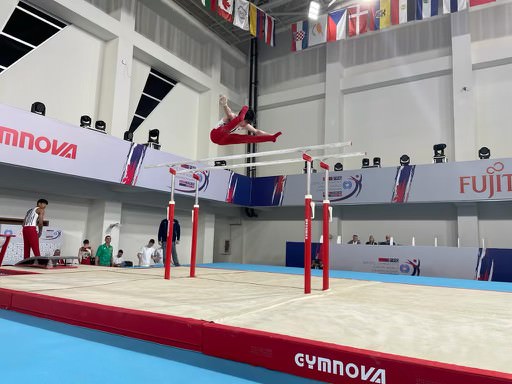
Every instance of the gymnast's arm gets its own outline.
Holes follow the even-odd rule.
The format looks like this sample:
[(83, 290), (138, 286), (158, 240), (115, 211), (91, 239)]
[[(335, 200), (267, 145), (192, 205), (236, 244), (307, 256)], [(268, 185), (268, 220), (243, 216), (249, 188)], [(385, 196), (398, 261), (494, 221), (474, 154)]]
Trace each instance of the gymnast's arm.
[(232, 111), (228, 105), (227, 102), (227, 97), (223, 95), (221, 95), (219, 99), (219, 103), (223, 109), (224, 112), (226, 116), (225, 117), (223, 120), (226, 122), (230, 121), (237, 116), (232, 112)]

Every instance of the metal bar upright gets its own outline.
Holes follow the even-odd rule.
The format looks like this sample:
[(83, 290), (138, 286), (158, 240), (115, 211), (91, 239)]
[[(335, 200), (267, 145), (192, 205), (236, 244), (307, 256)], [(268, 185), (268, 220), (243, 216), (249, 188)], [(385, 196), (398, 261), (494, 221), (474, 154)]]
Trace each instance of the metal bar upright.
[(167, 213), (168, 226), (166, 247), (165, 268), (164, 278), (168, 280), (170, 279), (170, 272), (172, 252), (173, 225), (174, 223), (174, 211), (175, 205), (174, 196), (175, 182), (176, 170), (173, 168), (168, 168), (171, 175), (171, 199), (168, 206)]
[(323, 281), (322, 290), (329, 290), (329, 224), (332, 219), (332, 209), (330, 206), (328, 184), (329, 186), (329, 165), (321, 161), (319, 166), (325, 170), (325, 186), (324, 190), (323, 211), (323, 236), (322, 251), (323, 277)]
[(312, 209), (312, 197), (310, 192), (311, 178), (311, 162), (313, 161), (311, 156), (305, 153), (302, 156), (303, 160), (306, 161), (306, 167), (307, 177), (305, 201), (305, 220), (304, 243), (304, 293), (307, 294), (311, 293), (311, 242)]
[(198, 193), (198, 186), (200, 178), (198, 174), (194, 172), (193, 177), (195, 180), (195, 202), (192, 213), (192, 237), (191, 256), (190, 273), (190, 277), (195, 277), (196, 258), (197, 246), (198, 219), (199, 214)]

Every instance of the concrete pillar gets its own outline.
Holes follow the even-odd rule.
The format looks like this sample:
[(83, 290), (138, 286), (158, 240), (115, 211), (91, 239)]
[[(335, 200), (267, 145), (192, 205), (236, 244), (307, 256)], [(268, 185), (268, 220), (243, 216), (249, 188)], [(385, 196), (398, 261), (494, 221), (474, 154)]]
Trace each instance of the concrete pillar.
[(324, 143), (331, 143), (343, 140), (343, 118), (342, 114), (343, 108), (343, 96), (341, 92), (341, 88), (340, 83), (343, 76), (343, 67), (341, 61), (341, 43), (331, 43), (326, 45), (326, 70), (325, 93), (325, 111), (324, 134)]
[(212, 52), (212, 65), (211, 69), (212, 83), (212, 88), (208, 91), (201, 94), (199, 106), (200, 110), (200, 115), (198, 121), (198, 137), (199, 137), (197, 150), (198, 158), (211, 157), (217, 156), (219, 147), (215, 144), (211, 142), (209, 137), (210, 131), (216, 124), (219, 120), (219, 103), (218, 101), (221, 90), (220, 76), (221, 70), (221, 51), (210, 46), (209, 48)]
[(107, 126), (107, 130), (111, 135), (122, 138), (125, 131), (128, 130), (132, 116), (129, 116), (131, 77), (133, 58), (133, 43), (126, 32), (135, 30), (135, 17), (126, 8), (122, 8), (115, 12), (117, 13), (122, 26), (122, 31), (120, 36), (106, 43), (104, 51), (103, 64), (103, 68), (98, 106), (98, 110), (96, 114), (96, 120), (102, 120), (106, 122)]
[(469, 15), (467, 11), (458, 12), (450, 14), (451, 20), (452, 46), (453, 86), (453, 114), (454, 120), (453, 131), (454, 157), (448, 160), (461, 161), (473, 160), (476, 159), (477, 136), (475, 116), (475, 100), (473, 84), (473, 77), (471, 53), (471, 38), (469, 30)]
[(479, 246), (478, 212), (476, 203), (458, 203), (457, 206), (457, 235), (459, 239), (461, 246), (472, 247)]
[(121, 222), (121, 217), (122, 203), (114, 201), (95, 200), (90, 206), (87, 221), (85, 237), (89, 239), (94, 250), (95, 251), (104, 242), (104, 238), (108, 233), (112, 238), (111, 244), (116, 251), (119, 247), (119, 225)]
[[(200, 253), (198, 253), (198, 262), (205, 263), (213, 263), (214, 236), (215, 230), (215, 215), (204, 212), (200, 212), (200, 218), (198, 232), (202, 235), (198, 238), (202, 241), (199, 247)], [(202, 260), (200, 256), (200, 255), (202, 255)]]

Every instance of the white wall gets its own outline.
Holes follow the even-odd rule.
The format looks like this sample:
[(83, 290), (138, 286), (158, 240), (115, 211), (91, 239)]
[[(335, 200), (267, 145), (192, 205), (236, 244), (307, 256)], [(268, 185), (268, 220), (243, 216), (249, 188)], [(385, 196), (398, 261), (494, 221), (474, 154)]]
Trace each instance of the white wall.
[[(160, 209), (131, 205), (124, 205), (122, 209), (119, 248), (123, 249), (125, 259), (133, 261), (136, 266), (138, 262), (137, 253), (140, 248), (148, 243), (149, 239), (154, 239), (156, 244), (158, 239), (158, 230), (161, 220), (166, 217), (166, 212), (165, 208)], [(181, 230), (180, 243), (177, 247), (178, 258), (181, 264), (188, 264), (190, 260), (191, 230), (191, 216), (185, 211), (176, 211), (176, 219), (180, 222)], [(198, 241), (202, 241), (202, 236), (200, 233)]]
[(480, 203), (478, 206), (479, 228), (479, 243), (481, 246), (481, 238), (485, 239), (485, 247), (512, 248), (512, 240), (510, 234), (510, 229), (512, 225), (512, 202), (497, 202), (495, 203)]
[[(453, 124), (451, 93), (451, 76), (442, 76), (348, 94), (344, 96), (344, 140), (352, 140), (353, 144), (351, 151), (366, 151), (369, 158), (380, 157), (382, 166), (390, 166), (399, 164), (399, 159), (402, 154), (408, 154), (414, 164), (432, 163), (432, 145), (439, 143), (450, 144), (450, 131)], [(352, 169), (361, 167), (361, 159), (348, 159), (343, 162), (346, 169)], [(451, 153), (447, 152), (448, 158)]]
[(131, 83), (129, 103), (129, 122), (132, 119), (137, 107), (148, 77), (151, 67), (134, 58), (132, 63), (131, 78)]
[[(137, 129), (134, 134), (134, 142), (143, 143), (147, 142), (149, 129), (159, 129), (160, 133), (160, 138), (161, 150), (185, 157), (194, 159), (197, 158), (197, 147), (196, 142), (199, 140), (209, 141), (209, 136), (198, 137), (198, 117), (201, 112), (199, 108), (199, 94), (195, 91), (179, 82), (151, 113)], [(132, 117), (135, 110), (149, 72), (149, 67), (141, 63), (134, 60), (132, 75), (133, 83), (130, 100), (130, 112)]]
[(7, 23), (8, 19), (16, 6), (18, 2), (18, 0), (5, 0), (1, 2), (0, 3), (0, 30), (3, 30), (4, 25)]
[[(324, 99), (320, 99), (267, 109), (261, 110), (258, 114), (258, 128), (271, 133), (275, 133), (279, 131), (283, 133), (278, 139), (276, 143), (266, 143), (258, 144), (258, 151), (275, 150), (285, 148), (290, 148), (323, 143), (324, 112), (325, 104)], [(270, 167), (258, 168), (258, 176), (262, 176), (284, 174), (293, 174), (300, 173), (305, 164), (298, 163), (296, 164), (284, 165)], [(289, 154), (287, 158), (293, 158)]]
[(79, 126), (80, 116), (87, 114), (94, 118), (97, 108), (98, 87), (101, 76), (101, 70), (102, 54), (104, 43), (96, 38), (71, 25), (62, 30), (0, 74), (0, 103), (11, 105), (22, 109), (29, 110), (33, 102), (40, 101), (46, 105), (46, 116)]
[[(287, 241), (304, 241), (304, 220), (296, 219), (298, 220), (243, 220), (243, 234), (244, 238), (242, 262), (252, 264), (281, 265), (285, 266), (286, 244)], [(313, 241), (319, 241), (321, 233), (321, 221), (314, 221), (312, 227), (312, 237)]]
[(477, 138), (478, 148), (485, 146), (491, 149), (491, 154), (493, 158), (512, 157), (512, 149), (510, 143), (512, 143), (512, 125), (510, 119), (510, 100), (512, 100), (512, 64), (508, 64), (474, 71), (474, 81), (476, 104)]
[(346, 243), (351, 239), (353, 234), (358, 234), (362, 243), (368, 241), (369, 235), (373, 235), (377, 242), (384, 241), (386, 235), (392, 236), (395, 242), (405, 245), (410, 245), (414, 236), (416, 245), (434, 245), (434, 238), (438, 237), (438, 246), (457, 246), (457, 213), (455, 207), (450, 204), (418, 204), (417, 205), (385, 206), (381, 205), (369, 206), (336, 208), (335, 216), (341, 218), (341, 228), (342, 242)]

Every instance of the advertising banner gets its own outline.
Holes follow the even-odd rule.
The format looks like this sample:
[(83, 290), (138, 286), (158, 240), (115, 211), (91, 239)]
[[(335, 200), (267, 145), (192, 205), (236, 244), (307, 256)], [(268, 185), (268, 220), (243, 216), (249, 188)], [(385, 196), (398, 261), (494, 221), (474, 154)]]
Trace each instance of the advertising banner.
[[(380, 245), (375, 246), (340, 244), (330, 242), (330, 269), (335, 270), (416, 276), (455, 278), (474, 280), (506, 282), (512, 282), (512, 249), (463, 247), (399, 246)], [(304, 242), (286, 242), (286, 266), (304, 268)], [(312, 243), (312, 259), (321, 259), (321, 243)]]
[[(104, 181), (142, 187), (155, 190), (170, 191), (171, 177), (167, 167), (157, 168), (145, 168), (146, 165), (169, 163), (187, 159), (148, 147), (144, 145), (130, 142), (93, 130), (71, 125), (39, 115), (0, 104), (0, 163), (33, 168)], [(222, 169), (200, 173), (199, 196), (203, 198), (243, 205), (250, 205), (250, 179), (241, 175), (234, 176), (232, 172)], [(177, 175), (176, 180), (176, 194), (194, 195), (195, 182), (191, 175)], [(192, 169), (192, 166), (183, 165), (175, 169)]]
[[(369, 168), (329, 173), (329, 199), (332, 205), (345, 204), (368, 204), (385, 203), (392, 204), (430, 202), (447, 202), (497, 200), (512, 200), (512, 159), (489, 159), (474, 161), (379, 168)], [(303, 204), (306, 190), (306, 177), (302, 175), (289, 175), (258, 179), (254, 184), (254, 189), (270, 191), (253, 202), (253, 205), (268, 206), (279, 205), (290, 206)], [(325, 199), (325, 177), (322, 171), (311, 175), (311, 194), (317, 203)]]
[[(187, 159), (139, 144), (130, 142), (93, 130), (81, 128), (39, 115), (0, 104), (0, 163), (33, 168), (104, 181), (169, 192), (171, 179), (168, 168), (146, 168), (147, 165), (170, 163)], [(329, 199), (332, 205), (343, 204), (386, 204), (452, 202), (512, 199), (512, 159), (488, 159), (472, 161), (379, 168), (368, 168), (329, 173)], [(290, 175), (281, 175), (251, 179), (224, 169), (200, 172), (199, 197), (246, 206), (303, 206), (306, 189), (306, 178), (304, 174)], [(315, 201), (320, 202), (325, 198), (323, 170), (311, 175), (311, 193)], [(191, 175), (176, 175), (176, 194), (194, 195), (195, 182)], [(176, 170), (191, 169), (195, 166), (184, 164)]]

